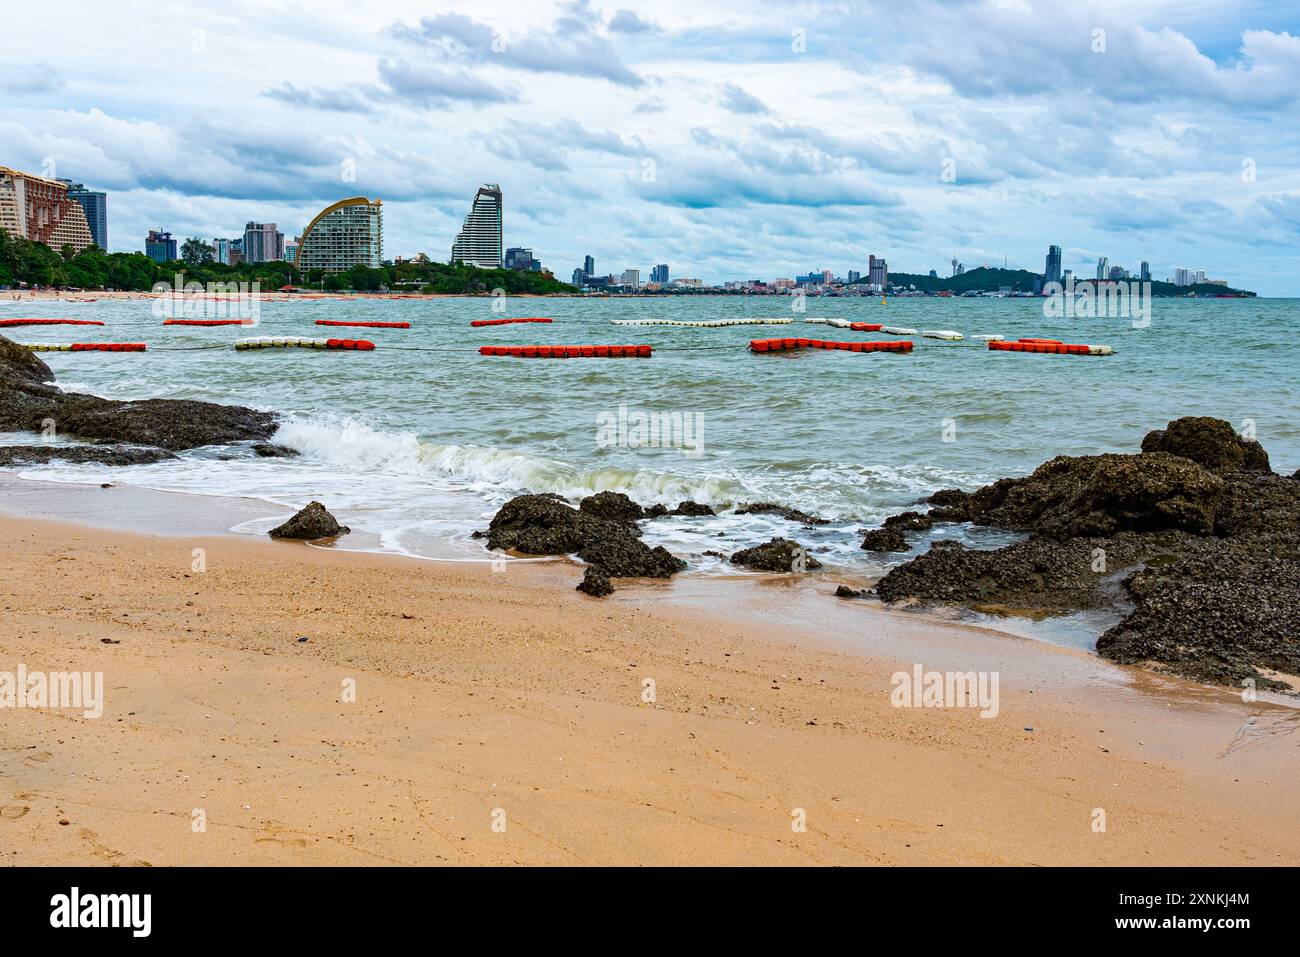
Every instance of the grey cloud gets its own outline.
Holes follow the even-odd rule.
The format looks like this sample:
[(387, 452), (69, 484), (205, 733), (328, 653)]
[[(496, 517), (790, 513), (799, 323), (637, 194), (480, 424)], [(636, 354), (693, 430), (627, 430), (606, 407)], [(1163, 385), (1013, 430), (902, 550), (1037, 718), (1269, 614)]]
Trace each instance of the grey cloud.
[(766, 114), (772, 112), (762, 101), (734, 83), (725, 83), (721, 85), (719, 95), (721, 104), (727, 109), (733, 112), (743, 114)]
[(16, 65), (0, 75), (0, 89), (15, 95), (27, 95), (57, 93), (66, 88), (66, 81), (54, 66), (44, 60), (32, 64)]
[(496, 64), (521, 70), (606, 79), (617, 84), (632, 87), (642, 86), (644, 80), (623, 63), (608, 38), (597, 31), (599, 21), (584, 4), (572, 4), (550, 29), (535, 29), (517, 37), (496, 32), (488, 25), (464, 15), (448, 13), (423, 18), (413, 27), (399, 22), (388, 29), (398, 39), (425, 47), (451, 60)]
[(657, 24), (643, 19), (634, 11), (627, 9), (619, 9), (611, 18), (608, 24), (608, 29), (612, 32), (631, 34), (656, 33), (660, 29)]

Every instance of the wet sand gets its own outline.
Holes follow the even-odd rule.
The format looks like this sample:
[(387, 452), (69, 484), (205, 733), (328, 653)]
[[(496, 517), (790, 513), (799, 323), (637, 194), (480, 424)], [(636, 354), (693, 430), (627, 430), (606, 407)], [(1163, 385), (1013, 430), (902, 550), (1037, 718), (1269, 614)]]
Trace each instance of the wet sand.
[[(827, 579), (682, 580), (624, 588), (603, 602), (573, 591), (579, 569), (570, 563), (444, 564), (215, 534), (201, 498), (172, 496), (195, 504), (189, 525), (168, 519), (177, 535), (146, 535), (35, 518), (0, 517), (0, 671), (103, 671), (104, 715), (27, 708), (0, 711), (0, 850), (10, 864), (1293, 864), (1300, 860), (1300, 726), (1295, 709), (1115, 666), (1084, 653), (928, 616), (833, 598)], [(924, 668), (999, 673), (999, 715), (985, 720), (975, 708), (895, 708), (890, 701), (892, 673)], [(83, 488), (76, 518), (111, 526), (141, 523), (151, 492)], [(11, 494), (3, 489), (7, 510), (33, 510)]]

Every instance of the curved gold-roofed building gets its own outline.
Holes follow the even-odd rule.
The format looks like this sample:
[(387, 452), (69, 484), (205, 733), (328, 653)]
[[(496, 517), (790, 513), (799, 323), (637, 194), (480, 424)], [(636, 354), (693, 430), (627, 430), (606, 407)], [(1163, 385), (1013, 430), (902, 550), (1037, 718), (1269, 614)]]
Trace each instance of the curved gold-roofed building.
[(319, 269), (329, 272), (341, 272), (358, 265), (379, 268), (382, 258), (382, 201), (376, 198), (373, 202), (362, 196), (339, 201), (325, 208), (311, 222), (302, 233), (294, 262), (300, 271)]

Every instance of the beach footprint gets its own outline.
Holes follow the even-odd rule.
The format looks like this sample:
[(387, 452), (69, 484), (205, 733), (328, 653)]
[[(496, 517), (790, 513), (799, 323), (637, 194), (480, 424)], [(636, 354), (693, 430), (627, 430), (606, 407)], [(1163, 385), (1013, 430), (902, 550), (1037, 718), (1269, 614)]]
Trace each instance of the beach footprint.
[(25, 816), (31, 810), (27, 805), (7, 804), (0, 807), (0, 820), (16, 820)]

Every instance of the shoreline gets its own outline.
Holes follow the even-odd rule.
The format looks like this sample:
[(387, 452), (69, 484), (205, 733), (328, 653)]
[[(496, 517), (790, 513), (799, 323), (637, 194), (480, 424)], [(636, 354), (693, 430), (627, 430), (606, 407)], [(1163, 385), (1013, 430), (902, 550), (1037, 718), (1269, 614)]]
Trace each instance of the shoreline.
[[(575, 593), (567, 564), (454, 565), (224, 535), (155, 536), (5, 516), (3, 669), (103, 670), (107, 699), (102, 719), (28, 709), (5, 716), (0, 820), (16, 863), (276, 864), (280, 863), (1283, 864), (1300, 854), (1300, 775), (1294, 759), (1295, 708), (1115, 665), (1090, 655), (931, 616), (839, 601), (785, 575), (742, 581), (636, 585), (600, 601)], [(889, 676), (914, 665), (1001, 673), (1001, 709), (993, 720), (963, 708), (894, 708)], [(338, 689), (346, 676), (357, 681), (357, 703), (340, 704)], [(510, 822), (504, 834), (489, 827), (498, 806)], [(206, 572), (191, 571), (193, 548), (204, 548)], [(1110, 819), (1105, 834), (1091, 830), (1097, 807)], [(807, 814), (807, 832), (790, 830), (796, 808)], [(207, 832), (190, 829), (194, 809), (205, 811)], [(656, 681), (656, 702), (642, 701), (645, 678)]]

